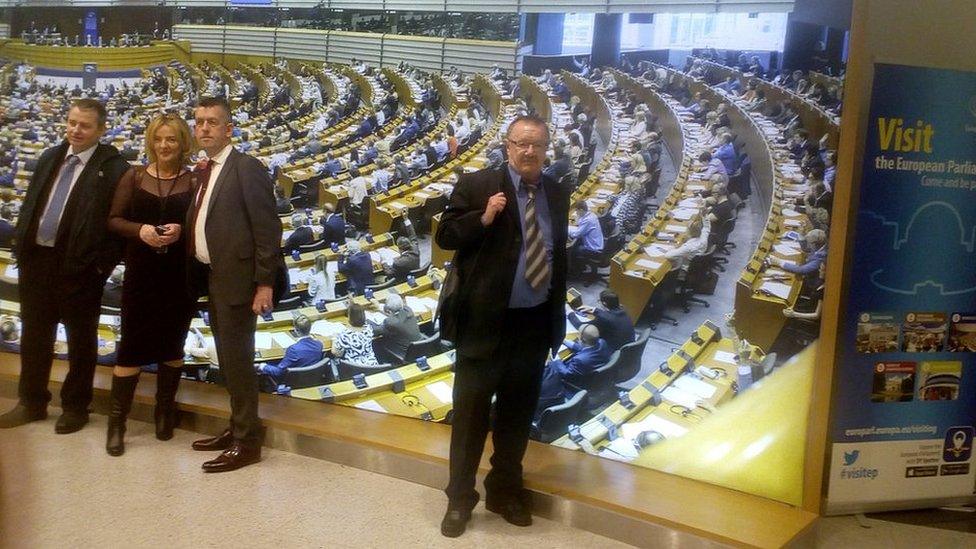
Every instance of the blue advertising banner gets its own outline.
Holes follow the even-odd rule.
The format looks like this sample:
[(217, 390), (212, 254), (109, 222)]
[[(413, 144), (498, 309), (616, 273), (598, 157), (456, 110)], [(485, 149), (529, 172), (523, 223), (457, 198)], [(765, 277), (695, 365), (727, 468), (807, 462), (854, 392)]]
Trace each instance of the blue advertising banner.
[(827, 512), (839, 512), (912, 506), (912, 502), (937, 502), (972, 497), (976, 486), (972, 449), (976, 409), (976, 150), (976, 73), (884, 64), (876, 64), (854, 239), (853, 262), (838, 344), (840, 351), (832, 403), (831, 448)]

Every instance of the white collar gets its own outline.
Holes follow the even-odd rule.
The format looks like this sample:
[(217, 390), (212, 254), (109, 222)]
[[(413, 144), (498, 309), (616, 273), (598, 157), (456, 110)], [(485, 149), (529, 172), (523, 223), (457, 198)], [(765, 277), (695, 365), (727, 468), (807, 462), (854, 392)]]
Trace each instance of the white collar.
[(98, 142), (87, 149), (78, 153), (74, 153), (71, 145), (69, 145), (65, 158), (68, 156), (73, 155), (77, 157), (82, 165), (86, 165), (93, 155), (98, 144)]

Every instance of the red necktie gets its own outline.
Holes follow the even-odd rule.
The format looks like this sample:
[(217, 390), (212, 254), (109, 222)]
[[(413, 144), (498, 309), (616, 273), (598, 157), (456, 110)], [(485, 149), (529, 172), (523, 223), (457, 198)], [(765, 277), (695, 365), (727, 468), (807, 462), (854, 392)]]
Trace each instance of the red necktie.
[(189, 252), (191, 258), (195, 257), (195, 228), (196, 222), (203, 199), (206, 194), (212, 169), (213, 163), (213, 159), (208, 159), (207, 161), (198, 163), (194, 171), (198, 189), (194, 204), (194, 208), (189, 225), (189, 232), (187, 237), (189, 244)]

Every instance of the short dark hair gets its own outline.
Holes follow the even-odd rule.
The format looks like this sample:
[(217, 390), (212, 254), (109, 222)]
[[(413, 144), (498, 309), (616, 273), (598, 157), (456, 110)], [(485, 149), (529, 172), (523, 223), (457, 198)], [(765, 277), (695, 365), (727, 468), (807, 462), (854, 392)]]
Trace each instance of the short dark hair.
[(75, 99), (71, 104), (71, 108), (76, 108), (80, 110), (95, 111), (97, 120), (99, 127), (104, 127), (107, 120), (107, 111), (104, 105), (99, 100), (88, 98)]
[(547, 143), (549, 139), (549, 128), (547, 122), (540, 117), (534, 114), (524, 114), (516, 117), (509, 125), (506, 131), (505, 138), (509, 138), (513, 129), (517, 124), (522, 123), (531, 124), (543, 128)]
[(588, 203), (584, 200), (577, 200), (573, 205), (573, 209), (578, 211), (582, 211), (584, 212), (589, 211)]
[(619, 308), (619, 296), (613, 291), (609, 289), (604, 289), (599, 296), (600, 300), (607, 308), (612, 310)]
[(712, 154), (708, 151), (703, 151), (699, 156), (699, 161), (704, 162), (708, 162), (712, 160)]
[(365, 320), (366, 320), (364, 307), (358, 303), (352, 302), (349, 306), (347, 312), (350, 324), (355, 327), (361, 327), (365, 325)]
[(197, 108), (204, 107), (202, 108), (221, 107), (226, 115), (228, 122), (232, 120), (231, 108), (226, 99), (222, 97), (211, 97), (208, 96), (200, 98), (197, 104)]

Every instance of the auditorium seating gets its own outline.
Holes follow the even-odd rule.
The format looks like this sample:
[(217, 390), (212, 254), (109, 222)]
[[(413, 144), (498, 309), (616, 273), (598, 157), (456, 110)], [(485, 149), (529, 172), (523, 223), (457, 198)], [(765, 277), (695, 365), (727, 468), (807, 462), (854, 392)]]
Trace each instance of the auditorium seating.
[(734, 394), (733, 382), (737, 376), (736, 366), (731, 357), (736, 351), (732, 340), (722, 337), (720, 330), (712, 322), (705, 322), (656, 369), (628, 391), (623, 391), (619, 399), (602, 409), (597, 415), (580, 425), (577, 434), (566, 433), (552, 443), (565, 448), (585, 451), (614, 459), (633, 460), (637, 455), (621, 456), (615, 450), (614, 441), (622, 438), (631, 445), (641, 432), (654, 431), (664, 438), (678, 437), (691, 428), (713, 409), (730, 400)]
[(578, 422), (584, 411), (587, 401), (588, 392), (584, 390), (579, 390), (569, 399), (562, 403), (543, 409), (538, 419), (532, 425), (531, 438), (547, 443), (551, 442), (565, 433), (569, 426)]
[[(748, 141), (755, 146), (762, 147), (762, 153), (755, 156), (764, 172), (773, 185), (766, 224), (759, 243), (749, 263), (741, 275), (736, 288), (736, 312), (742, 320), (737, 325), (741, 335), (766, 350), (773, 344), (786, 322), (782, 310), (786, 307), (793, 307), (798, 298), (802, 282), (801, 277), (767, 265), (766, 260), (770, 255), (797, 262), (804, 257), (787, 233), (796, 232), (803, 233), (810, 229), (810, 221), (793, 206), (793, 201), (805, 194), (807, 187), (803, 182), (798, 164), (790, 159), (785, 147), (780, 141), (781, 134), (776, 125), (755, 111), (747, 111), (734, 104), (735, 108), (745, 117), (754, 138)], [(813, 139), (818, 141), (826, 132), (829, 142), (836, 143), (839, 130), (836, 118), (829, 115), (818, 106), (783, 89), (768, 83), (762, 83), (770, 96), (777, 89), (785, 100), (798, 107), (804, 128), (809, 130)], [(710, 63), (705, 64), (717, 73), (743, 78), (736, 70)]]
[[(280, 383), (292, 397), (329, 402), (434, 421), (447, 421), (452, 404), (454, 350), (446, 350), (431, 319), (444, 263), (450, 256), (431, 242), (431, 264), (414, 271), (416, 286), (382, 278), (381, 255), (392, 249), (406, 215), (422, 237), (434, 232), (454, 184), (454, 168), (473, 171), (488, 165), (487, 151), (514, 117), (531, 109), (551, 123), (553, 142), (568, 140), (564, 125), (573, 121), (572, 107), (531, 76), (521, 75), (513, 95), (512, 80), (494, 79), (483, 73), (459, 78), (421, 65), (380, 66), (366, 55), (367, 63), (319, 62), (297, 57), (285, 63), (177, 63), (164, 68), (171, 90), (183, 86), (186, 97), (198, 94), (212, 76), (228, 87), (235, 109), (247, 84), (257, 85), (259, 105), (268, 105), (273, 81), (281, 81), (296, 100), (306, 92), (305, 79), (313, 79), (322, 90), (322, 103), (287, 123), (308, 135), (291, 139), (283, 126), (268, 129), (268, 122), (294, 114), (292, 107), (265, 107), (237, 127), (247, 136), (235, 138), (235, 145), (256, 144), (249, 152), (267, 163), (287, 157), (277, 168), (277, 180), (293, 199), (308, 188), (318, 197), (313, 203), (296, 202), (296, 213), (309, 206), (309, 225), (319, 227), (322, 204), (330, 203), (342, 210), (348, 201), (349, 155), (381, 132), (389, 134), (418, 111), (428, 80), (439, 98), (433, 124), (393, 154), (409, 154), (429, 138), (445, 130), (461, 110), (478, 103), (487, 114), (480, 136), (460, 148), (457, 157), (436, 164), (401, 186), (368, 194), (359, 244), (372, 255), (376, 281), (373, 300), (342, 294), (319, 307), (306, 305), (307, 282), (317, 255), (336, 262), (338, 254), (319, 241), (299, 247), (297, 258), (285, 256), (294, 293), (279, 304), (270, 320), (258, 319), (258, 362), (282, 358), (295, 312), (313, 320), (313, 336), (324, 342), (325, 358), (311, 366), (288, 371)], [(667, 151), (659, 161), (673, 163), (674, 180), (662, 180), (661, 165), (651, 166), (643, 182), (653, 199), (659, 187), (666, 191), (636, 234), (607, 226), (604, 266), (610, 265), (608, 284), (632, 318), (641, 320), (672, 266), (660, 253), (687, 240), (687, 228), (702, 217), (704, 207), (696, 194), (709, 188), (696, 174), (697, 156), (709, 136), (664, 85), (610, 69), (615, 90), (567, 71), (559, 74), (593, 120), (593, 139), (565, 182), (575, 184), (572, 200), (584, 200), (604, 221), (623, 191), (622, 168), (631, 155), (633, 117), (625, 113), (625, 95), (632, 93), (651, 109)], [(650, 330), (642, 323), (636, 341), (624, 345), (594, 375), (579, 381), (581, 390), (565, 403), (544, 410), (533, 431), (540, 440), (613, 457), (613, 441), (659, 426), (665, 438), (678, 436), (735, 395), (736, 370), (727, 355), (738, 352), (731, 336), (725, 340), (709, 320), (655, 369), (658, 358), (648, 345)], [(768, 350), (784, 321), (782, 311), (798, 293), (799, 277), (790, 278), (790, 296), (785, 299), (763, 294), (764, 277), (773, 272), (762, 264), (788, 230), (808, 229), (808, 221), (788, 206), (803, 189), (783, 152), (777, 129), (712, 86), (665, 67), (657, 67), (665, 72), (667, 83), (677, 82), (713, 101), (728, 103), (738, 150), (748, 158), (731, 177), (738, 187), (756, 190), (748, 205), (768, 213), (753, 258), (737, 280), (735, 330), (752, 344), (756, 357)], [(366, 306), (371, 320), (378, 320), (383, 300), (391, 289), (404, 296), (428, 336), (410, 345), (404, 357), (379, 357), (388, 362), (375, 367), (330, 361), (331, 337), (346, 324), (346, 304), (350, 299)], [(712, 249), (692, 262), (689, 272), (721, 270), (724, 254), (734, 246), (749, 247), (733, 221), (711, 229), (720, 236)], [(9, 252), (0, 251), (0, 312), (17, 316), (16, 273)], [(397, 93), (397, 110), (368, 138), (353, 137), (361, 121), (381, 110), (385, 97)], [(118, 310), (106, 310), (99, 324), (100, 354), (109, 356), (118, 335)], [(318, 118), (341, 106), (352, 85), (359, 89), (360, 102), (326, 129), (312, 130)], [(693, 304), (695, 285), (676, 281), (660, 312), (666, 321), (669, 306)], [(343, 169), (326, 178), (315, 172), (328, 153), (343, 160)], [(699, 408), (686, 393), (705, 384), (714, 390)], [(42, 120), (61, 131), (60, 111), (48, 103)], [(298, 159), (291, 154), (315, 140), (322, 144), (321, 152)], [(23, 159), (37, 155), (45, 145), (17, 141)], [(188, 367), (212, 370), (205, 353), (196, 352), (187, 362)], [(208, 344), (213, 334), (202, 317), (191, 323)], [(709, 64), (709, 79), (726, 74), (733, 69)], [(377, 166), (372, 161), (358, 168), (369, 181)], [(806, 99), (782, 90), (781, 100), (801, 104)], [(0, 82), (7, 82), (13, 66), (0, 66)], [(31, 173), (23, 169), (16, 176), (22, 189)], [(345, 276), (338, 274), (336, 294), (344, 293)], [(286, 231), (293, 229), (288, 215), (281, 218)], [(578, 425), (580, 439), (568, 433)], [(134, 109), (146, 115), (155, 107)], [(715, 319), (726, 312), (712, 308)]]
[(621, 304), (633, 320), (640, 317), (656, 289), (672, 269), (671, 262), (662, 255), (686, 240), (688, 227), (701, 217), (703, 202), (694, 195), (708, 187), (692, 169), (701, 143), (705, 138), (702, 127), (694, 122), (677, 102), (625, 75), (617, 74), (619, 85), (643, 97), (658, 117), (662, 132), (662, 138), (668, 148), (677, 176), (668, 193), (650, 220), (638, 234), (634, 236), (612, 260), (609, 286), (620, 296)]

